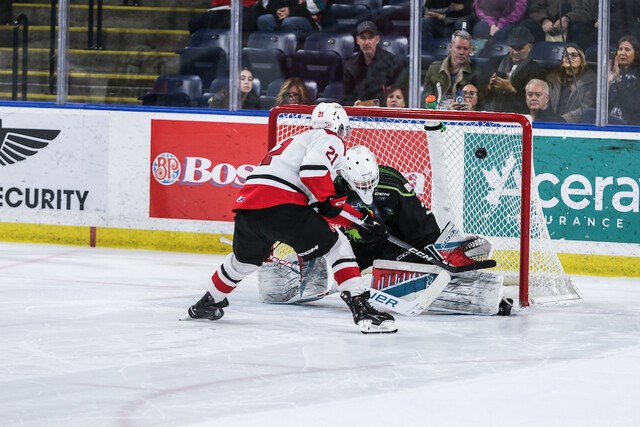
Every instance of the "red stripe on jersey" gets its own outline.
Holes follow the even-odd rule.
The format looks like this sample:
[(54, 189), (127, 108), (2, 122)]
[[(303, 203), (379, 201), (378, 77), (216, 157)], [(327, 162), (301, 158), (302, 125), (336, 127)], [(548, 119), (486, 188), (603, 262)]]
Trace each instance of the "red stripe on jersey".
[(315, 196), (318, 201), (323, 201), (330, 197), (335, 196), (335, 188), (330, 174), (328, 170), (324, 175), (320, 176), (307, 177), (301, 176), (301, 181), (311, 192)]
[(239, 192), (234, 209), (260, 209), (285, 204), (293, 204), (305, 206), (309, 205), (309, 200), (306, 195), (295, 191), (289, 191), (265, 184), (246, 184)]
[(361, 273), (359, 267), (354, 266), (352, 267), (347, 267), (334, 271), (334, 277), (338, 285), (340, 285), (346, 281), (350, 279), (360, 277)]
[(217, 290), (225, 294), (228, 294), (232, 292), (235, 288), (235, 286), (229, 286), (228, 284), (224, 282), (218, 273), (218, 271), (216, 271), (211, 278), (214, 286)]

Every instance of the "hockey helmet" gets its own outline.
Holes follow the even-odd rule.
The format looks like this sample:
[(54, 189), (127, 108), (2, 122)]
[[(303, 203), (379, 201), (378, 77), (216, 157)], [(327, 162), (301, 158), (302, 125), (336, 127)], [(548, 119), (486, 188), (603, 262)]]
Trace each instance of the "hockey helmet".
[(341, 171), (341, 175), (352, 189), (357, 193), (363, 202), (369, 205), (373, 202), (373, 196), (375, 188), (379, 181), (379, 169), (374, 154), (365, 146), (358, 145), (347, 150)]
[(340, 138), (344, 140), (348, 139), (351, 129), (349, 122), (349, 118), (343, 107), (337, 103), (320, 103), (313, 110), (311, 118), (311, 127), (314, 129), (328, 129), (336, 133)]

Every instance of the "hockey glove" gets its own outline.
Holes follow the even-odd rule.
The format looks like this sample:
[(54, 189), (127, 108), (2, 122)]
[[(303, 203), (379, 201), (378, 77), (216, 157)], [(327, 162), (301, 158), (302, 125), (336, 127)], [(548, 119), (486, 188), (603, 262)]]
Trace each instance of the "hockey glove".
[(387, 239), (389, 234), (387, 228), (382, 222), (382, 221), (370, 215), (366, 215), (363, 219), (364, 223), (357, 226), (361, 238), (359, 242), (366, 243), (373, 243), (383, 241)]

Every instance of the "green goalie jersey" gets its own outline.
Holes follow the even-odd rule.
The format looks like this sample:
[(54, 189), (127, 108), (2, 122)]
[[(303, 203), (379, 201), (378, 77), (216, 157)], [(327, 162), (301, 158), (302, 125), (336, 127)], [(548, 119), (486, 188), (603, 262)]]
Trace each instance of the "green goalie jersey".
[[(379, 166), (380, 180), (374, 191), (373, 204), (366, 205), (339, 175), (335, 180), (336, 194), (346, 194), (348, 203), (358, 209), (367, 209), (383, 222), (391, 234), (417, 248), (422, 248), (427, 245), (435, 242), (440, 234), (440, 230), (434, 216), (422, 203), (417, 197), (412, 185), (408, 181), (400, 172), (390, 166)], [(355, 230), (344, 230), (350, 238), (359, 265), (362, 270), (371, 265), (375, 259), (400, 260), (410, 262), (425, 262), (420, 258), (409, 254), (395, 245), (387, 242), (363, 242)]]

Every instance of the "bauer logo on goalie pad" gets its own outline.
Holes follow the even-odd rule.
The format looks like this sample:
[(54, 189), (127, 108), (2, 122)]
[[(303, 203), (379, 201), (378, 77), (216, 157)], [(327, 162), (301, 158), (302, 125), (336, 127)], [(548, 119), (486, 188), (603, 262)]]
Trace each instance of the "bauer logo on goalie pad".
[[(373, 271), (372, 286), (373, 289), (383, 290), (385, 293), (395, 297), (403, 297), (427, 289), (434, 282), (441, 270), (434, 266), (376, 260)], [(407, 269), (410, 266), (419, 266), (419, 268), (411, 269)]]
[(369, 300), (388, 307), (389, 308), (393, 308), (397, 306), (399, 302), (398, 300), (388, 295), (382, 294), (374, 290), (370, 290), (370, 295)]

